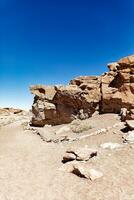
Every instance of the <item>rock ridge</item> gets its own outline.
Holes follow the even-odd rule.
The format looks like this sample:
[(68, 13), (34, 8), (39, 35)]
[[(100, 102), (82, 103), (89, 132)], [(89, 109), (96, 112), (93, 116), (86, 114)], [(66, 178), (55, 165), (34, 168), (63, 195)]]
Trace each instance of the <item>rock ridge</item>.
[(32, 112), (33, 116), (31, 122), (32, 125), (37, 126), (43, 126), (47, 124), (55, 125), (69, 123), (75, 119), (86, 119), (97, 113), (121, 113), (122, 109), (126, 109), (126, 119), (134, 119), (134, 59), (134, 55), (130, 55), (132, 56), (125, 57), (116, 62), (108, 64), (109, 72), (104, 73), (100, 76), (81, 76), (71, 80), (69, 84), (65, 86), (61, 85), (57, 86), (51, 86), (39, 85), (31, 86), (30, 89), (31, 93), (35, 95), (34, 100), (32, 107)]

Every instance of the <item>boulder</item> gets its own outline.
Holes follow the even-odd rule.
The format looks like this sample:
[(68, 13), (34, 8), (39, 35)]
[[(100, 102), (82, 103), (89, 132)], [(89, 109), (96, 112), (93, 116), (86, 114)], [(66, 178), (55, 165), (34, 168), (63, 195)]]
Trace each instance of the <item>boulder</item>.
[[(111, 70), (111, 71), (107, 73), (102, 76), (102, 85), (101, 83), (102, 98), (100, 104), (100, 111), (103, 113), (120, 113), (121, 109), (124, 108), (128, 110), (129, 112), (134, 106), (134, 88), (132, 75), (134, 70), (134, 61), (133, 63), (134, 56), (130, 56), (122, 59), (117, 62), (117, 66), (115, 63)], [(132, 116), (131, 113), (127, 113), (129, 114), (126, 114), (126, 118), (133, 118), (133, 114)], [(115, 68), (114, 66), (115, 66), (117, 67)]]
[[(35, 126), (43, 126), (47, 124), (56, 125), (69, 123), (75, 119), (85, 119), (91, 117), (93, 113), (97, 110), (98, 110), (98, 107), (100, 99), (100, 77), (95, 76), (97, 77), (84, 77), (83, 76), (82, 81), (80, 77), (71, 81), (69, 85), (65, 86), (43, 86), (39, 85), (30, 87), (31, 92), (35, 95), (34, 102), (32, 108), (33, 117), (32, 118), (31, 124)], [(80, 81), (81, 80), (81, 83), (77, 83)]]

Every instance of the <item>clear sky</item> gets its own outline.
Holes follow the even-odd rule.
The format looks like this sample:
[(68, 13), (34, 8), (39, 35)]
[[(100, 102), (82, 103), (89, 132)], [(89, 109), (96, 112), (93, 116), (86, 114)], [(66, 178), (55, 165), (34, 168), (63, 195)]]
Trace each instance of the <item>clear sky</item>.
[(0, 0), (0, 107), (10, 106), (28, 108), (32, 103), (32, 96), (29, 92), (29, 85), (38, 84), (65, 84), (71, 79), (80, 75), (97, 75), (102, 73), (107, 70), (106, 64), (112, 61), (115, 61), (121, 57), (134, 53), (134, 0)]

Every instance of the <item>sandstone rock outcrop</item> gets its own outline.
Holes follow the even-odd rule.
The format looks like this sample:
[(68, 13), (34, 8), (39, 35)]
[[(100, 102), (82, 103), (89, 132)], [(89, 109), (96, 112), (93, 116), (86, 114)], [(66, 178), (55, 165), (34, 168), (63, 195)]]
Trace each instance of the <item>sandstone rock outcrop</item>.
[(91, 117), (94, 112), (98, 111), (101, 113), (120, 113), (122, 109), (125, 109), (127, 114), (125, 117), (127, 119), (134, 119), (134, 55), (123, 58), (116, 62), (108, 64), (109, 72), (105, 73), (100, 76), (81, 76), (70, 81), (69, 85), (65, 86), (50, 86), (38, 85), (30, 87), (31, 93), (35, 95), (34, 102), (32, 108), (33, 117), (32, 118), (32, 125), (39, 126), (43, 126), (46, 124), (50, 124), (55, 125), (59, 124), (68, 123), (75, 119), (85, 119)]
[(84, 77), (80, 77), (71, 81), (69, 85), (65, 86), (43, 86), (39, 85), (30, 87), (31, 92), (35, 95), (34, 102), (32, 108), (33, 117), (32, 118), (32, 124), (36, 126), (42, 126), (46, 124), (50, 124), (54, 125), (59, 124), (68, 123), (75, 119), (85, 119), (91, 117), (94, 112), (99, 109), (98, 108), (99, 102), (101, 97), (100, 92), (100, 77), (95, 76), (91, 77), (86, 76)]
[(122, 108), (126, 108), (129, 111), (130, 117), (134, 117), (133, 113), (134, 103), (134, 56), (128, 56), (130, 57), (126, 57), (120, 60), (116, 63), (112, 63), (108, 65), (110, 71), (102, 76), (101, 87), (101, 107), (100, 109), (102, 113), (108, 113), (112, 112), (114, 113), (118, 113), (120, 112)]
[(23, 110), (14, 108), (0, 108), (0, 115), (6, 115), (15, 114), (19, 114), (23, 112)]

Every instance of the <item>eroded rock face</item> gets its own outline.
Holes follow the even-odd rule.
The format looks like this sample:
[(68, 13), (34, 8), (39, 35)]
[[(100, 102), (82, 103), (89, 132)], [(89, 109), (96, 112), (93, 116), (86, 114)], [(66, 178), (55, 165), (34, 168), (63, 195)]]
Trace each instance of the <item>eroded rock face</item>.
[(101, 76), (81, 76), (70, 81), (69, 85), (65, 86), (51, 86), (37, 85), (30, 88), (31, 92), (35, 95), (34, 102), (32, 108), (33, 117), (32, 118), (32, 125), (39, 126), (43, 126), (46, 124), (58, 125), (57, 124), (69, 123), (75, 119), (85, 119), (91, 117), (94, 112), (98, 111), (101, 113), (120, 113), (122, 108), (127, 110), (127, 119), (134, 119), (134, 55), (123, 58), (116, 62), (108, 64), (109, 71)]
[(0, 108), (0, 115), (6, 115), (15, 114), (19, 114), (23, 112), (23, 110), (14, 108)]
[(70, 123), (73, 120), (78, 118), (79, 119), (85, 119), (91, 117), (92, 115), (98, 108), (99, 103), (100, 99), (100, 77), (90, 77), (84, 76), (86, 77), (80, 77), (71, 81), (69, 85), (65, 86), (40, 86), (42, 85), (33, 86), (30, 88), (31, 92), (35, 95), (34, 102), (32, 108), (33, 117), (32, 118), (32, 124), (36, 126), (43, 126), (46, 124), (50, 124), (54, 125), (66, 123)]
[(112, 112), (114, 113), (118, 113), (120, 112), (122, 108), (126, 108), (129, 112), (128, 117), (132, 118), (134, 117), (133, 113), (134, 103), (134, 56), (128, 56), (130, 57), (126, 57), (120, 60), (116, 63), (112, 63), (108, 65), (108, 66), (110, 70), (109, 72), (102, 76), (101, 89), (101, 97), (102, 97), (101, 101), (101, 105), (100, 109), (102, 113), (108, 113)]

